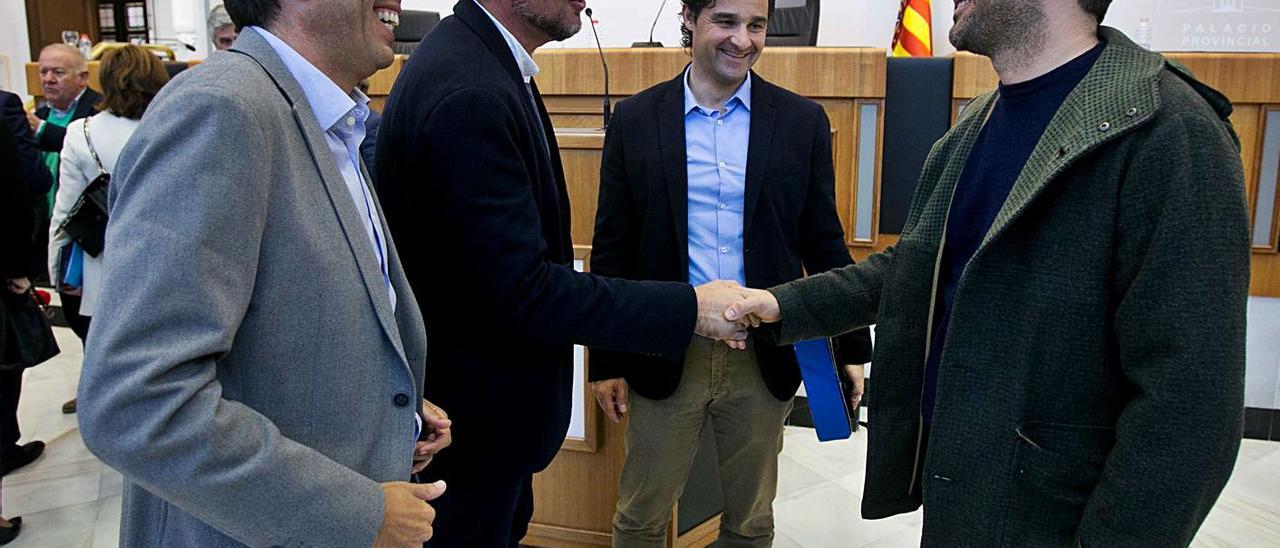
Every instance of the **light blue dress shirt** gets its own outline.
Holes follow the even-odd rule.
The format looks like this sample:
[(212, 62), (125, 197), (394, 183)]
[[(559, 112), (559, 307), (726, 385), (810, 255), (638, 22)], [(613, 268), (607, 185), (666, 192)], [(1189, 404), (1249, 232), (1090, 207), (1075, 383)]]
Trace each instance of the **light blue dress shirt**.
[(395, 310), (397, 298), (389, 280), (386, 239), (381, 230), (381, 219), (362, 173), (359, 148), (365, 137), (365, 123), (369, 115), (369, 98), (356, 88), (346, 93), (332, 80), (280, 39), (261, 27), (251, 26), (246, 28), (258, 33), (268, 42), (301, 87), (320, 127), (324, 132), (325, 138), (364, 227), (386, 286), (392, 309)]
[[(320, 127), (324, 132), (328, 146), (361, 219), (386, 286), (392, 310), (396, 308), (396, 294), (389, 280), (386, 237), (381, 230), (381, 219), (362, 173), (359, 147), (365, 136), (365, 123), (369, 116), (368, 97), (356, 88), (346, 93), (332, 80), (280, 39), (262, 27), (250, 26), (245, 28), (261, 35), (275, 51), (302, 89)], [(422, 430), (422, 418), (416, 411), (414, 440), (418, 438)]]
[(687, 223), (688, 231), (689, 283), (695, 286), (715, 280), (733, 280), (746, 286), (744, 259), (744, 213), (745, 181), (751, 122), (751, 80), (749, 76), (719, 112), (699, 105), (689, 86), (689, 70), (685, 71), (684, 83), (685, 132), (687, 153), (688, 195)]

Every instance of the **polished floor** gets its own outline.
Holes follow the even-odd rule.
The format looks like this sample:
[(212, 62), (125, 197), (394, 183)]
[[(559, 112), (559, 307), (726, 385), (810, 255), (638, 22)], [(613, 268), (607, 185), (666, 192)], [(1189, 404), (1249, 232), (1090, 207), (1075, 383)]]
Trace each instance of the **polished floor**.
[[(63, 355), (28, 372), (19, 413), (25, 440), (41, 439), (50, 443), (46, 454), (34, 464), (3, 478), (3, 516), (23, 516), (25, 530), (10, 548), (93, 548), (118, 546), (121, 478), (87, 452), (79, 435), (75, 416), (60, 415), (59, 406), (73, 395), (80, 369), (80, 345), (68, 329), (57, 329)], [(885, 520), (867, 521), (858, 518), (866, 451), (865, 432), (847, 441), (818, 444), (811, 429), (788, 428), (781, 458), (779, 491), (775, 506), (777, 530), (775, 547), (885, 548), (918, 546), (922, 515), (918, 512)], [(1233, 478), (1192, 546), (1204, 547), (1280, 547), (1280, 442), (1244, 440)]]

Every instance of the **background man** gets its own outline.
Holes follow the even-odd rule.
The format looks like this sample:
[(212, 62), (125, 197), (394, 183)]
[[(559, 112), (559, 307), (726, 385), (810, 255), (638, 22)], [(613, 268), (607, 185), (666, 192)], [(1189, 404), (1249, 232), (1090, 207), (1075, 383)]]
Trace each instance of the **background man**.
[(461, 0), (410, 57), (387, 103), (377, 147), (378, 181), (386, 190), (389, 220), (402, 247), (406, 270), (420, 296), (432, 345), (427, 367), (427, 396), (448, 409), (458, 427), (454, 447), (433, 463), (432, 477), (444, 477), (454, 488), (436, 504), (442, 525), (432, 543), (436, 546), (509, 546), (522, 539), (533, 511), (531, 476), (548, 465), (562, 444), (570, 418), (573, 343), (677, 357), (688, 346), (693, 331), (717, 338), (745, 335), (723, 320), (723, 310), (741, 293), (726, 283), (693, 288), (684, 283), (622, 281), (575, 272), (565, 180), (551, 123), (531, 78), (538, 72), (531, 53), (543, 43), (567, 38), (580, 30), (583, 1), (569, 0)]
[[(42, 50), (37, 61), (45, 104), (37, 109), (34, 114), (27, 114), (31, 130), (42, 153), (41, 157), (52, 178), (52, 184), (46, 194), (32, 195), (35, 219), (38, 225), (33, 249), (32, 270), (41, 279), (46, 278), (48, 230), (53, 201), (56, 194), (60, 156), (67, 125), (72, 121), (94, 115), (100, 95), (88, 87), (88, 71), (86, 59), (76, 48), (62, 44), (51, 44)], [(64, 312), (74, 317), (79, 308), (73, 303), (63, 303)], [(65, 412), (74, 412), (73, 406)]]
[(854, 266), (760, 292), (727, 311), (730, 317), (779, 321), (781, 340), (792, 341), (877, 323), (876, 380), (870, 387), (870, 440), (862, 514), (873, 519), (926, 507), (922, 544), (932, 546), (1186, 546), (1230, 476), (1241, 434), (1249, 257), (1249, 235), (1240, 158), (1225, 97), (1195, 80), (1186, 70), (1140, 48), (1114, 29), (1099, 26), (1110, 0), (974, 0), (958, 4), (951, 39), (956, 47), (991, 57), (1001, 81), (999, 89), (972, 102), (927, 160), (899, 246)]
[[(726, 278), (746, 286), (766, 287), (852, 263), (836, 211), (829, 120), (821, 106), (771, 84), (749, 70), (765, 48), (765, 33), (774, 3), (768, 0), (684, 0), (682, 28), (685, 46), (692, 49), (692, 64), (671, 81), (650, 88), (619, 104), (606, 139), (591, 263), (593, 273), (624, 278), (682, 281), (698, 284)], [(724, 508), (719, 539), (726, 546), (770, 546), (773, 540), (773, 501), (784, 422), (800, 380), (793, 349), (754, 338), (745, 353), (697, 336), (681, 359), (592, 350), (590, 373), (599, 403), (614, 422), (630, 409), (626, 461), (621, 475), (613, 535), (614, 546), (663, 546), (672, 508), (684, 486), (704, 429), (715, 432)], [(863, 364), (871, 358), (869, 331), (862, 329), (839, 338), (839, 356), (845, 364)], [(848, 371), (861, 384), (860, 365)]]
[[(158, 96), (121, 156), (110, 190), (112, 205), (98, 321), (93, 321), (79, 397), (85, 408), (80, 427), (87, 447), (126, 477), (120, 544), (130, 546), (419, 546), (431, 536), (432, 501), (445, 486), (405, 484), (417, 460), (448, 444), (448, 422), (420, 398), (426, 343), (419, 311), (357, 155), (369, 98), (355, 91), (357, 82), (391, 63), (392, 23), (400, 8), (395, 0), (229, 0), (228, 11), (242, 29), (235, 54), (219, 55), (175, 78)], [(414, 449), (421, 430), (434, 442)]]
[(208, 33), (215, 50), (220, 51), (230, 50), (238, 34), (237, 28), (223, 5), (219, 5), (211, 9), (207, 18)]

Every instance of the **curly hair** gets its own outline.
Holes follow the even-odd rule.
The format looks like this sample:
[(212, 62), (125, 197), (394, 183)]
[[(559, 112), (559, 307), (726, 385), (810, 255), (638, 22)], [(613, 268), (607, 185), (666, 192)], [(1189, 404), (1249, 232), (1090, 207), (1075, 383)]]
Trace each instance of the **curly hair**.
[(144, 112), (159, 91), (168, 81), (169, 77), (161, 61), (154, 55), (134, 44), (107, 51), (101, 61), (99, 81), (103, 92), (103, 99), (96, 105), (99, 110), (108, 110), (116, 116), (136, 120), (141, 118)]
[[(683, 7), (686, 8), (696, 21), (704, 9), (711, 8), (715, 6), (717, 0), (682, 0)], [(682, 38), (681, 43), (683, 47), (687, 48), (692, 47), (692, 32), (684, 25), (682, 19), (680, 27)], [(775, 0), (768, 0), (768, 13), (771, 17), (775, 8)]]

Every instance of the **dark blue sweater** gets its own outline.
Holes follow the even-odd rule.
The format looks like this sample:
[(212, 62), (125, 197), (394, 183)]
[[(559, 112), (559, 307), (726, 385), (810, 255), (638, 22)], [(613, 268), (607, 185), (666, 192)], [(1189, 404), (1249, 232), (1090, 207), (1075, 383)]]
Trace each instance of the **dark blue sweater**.
[(956, 186), (946, 227), (946, 237), (938, 281), (933, 334), (925, 369), (921, 412), (926, 423), (931, 423), (936, 395), (938, 373), (955, 295), (965, 269), (989, 230), (1023, 168), (1051, 120), (1066, 98), (1090, 70), (1103, 51), (1105, 44), (1101, 44), (1045, 75), (1023, 83), (999, 86), (998, 99), (971, 152)]

